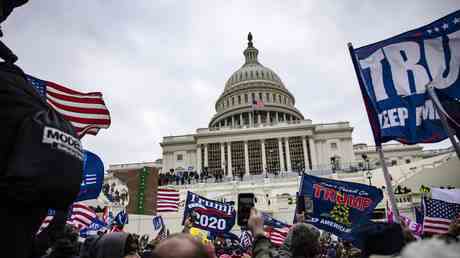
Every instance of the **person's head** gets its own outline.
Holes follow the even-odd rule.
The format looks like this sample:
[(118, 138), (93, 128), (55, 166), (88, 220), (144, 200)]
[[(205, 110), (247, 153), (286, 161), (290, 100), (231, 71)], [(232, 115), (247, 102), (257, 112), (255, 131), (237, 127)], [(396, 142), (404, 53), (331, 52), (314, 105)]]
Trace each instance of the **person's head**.
[(52, 258), (57, 257), (69, 257), (78, 255), (79, 249), (78, 234), (72, 226), (66, 225), (63, 230), (58, 233), (52, 244), (51, 248), (51, 252), (48, 257)]
[(187, 234), (177, 234), (159, 243), (156, 247), (153, 252), (153, 257), (158, 258), (209, 258), (211, 257), (202, 243)]
[(320, 233), (318, 229), (311, 225), (303, 223), (298, 223), (291, 229), (288, 235), (291, 239), (291, 251), (293, 257), (315, 257), (320, 251), (320, 246), (319, 241)]
[(456, 243), (449, 244), (442, 240), (434, 238), (429, 239), (418, 241), (413, 242), (407, 245), (403, 250), (401, 256), (403, 258), (426, 258), (430, 257), (443, 258), (450, 258), (457, 257), (460, 253), (460, 245)]
[(86, 239), (80, 252), (80, 258), (115, 258), (124, 257), (130, 255), (136, 255), (138, 250), (138, 246), (137, 239), (132, 235), (128, 233), (122, 232), (117, 232), (99, 236), (92, 236)]

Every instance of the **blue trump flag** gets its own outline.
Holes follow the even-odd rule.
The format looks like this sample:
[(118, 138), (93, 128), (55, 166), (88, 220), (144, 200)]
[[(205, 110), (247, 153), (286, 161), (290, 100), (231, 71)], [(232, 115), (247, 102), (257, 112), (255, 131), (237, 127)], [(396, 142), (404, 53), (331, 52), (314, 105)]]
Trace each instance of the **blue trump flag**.
[(208, 231), (215, 234), (220, 233), (229, 232), (235, 224), (236, 212), (233, 206), (226, 203), (208, 199), (196, 194), (189, 191), (187, 194), (187, 198), (186, 200), (182, 225), (187, 217), (192, 217), (194, 226)]
[(157, 231), (163, 228), (164, 226), (164, 222), (162, 217), (161, 215), (159, 216), (154, 216), (152, 220), (153, 226), (155, 231)]
[(392, 140), (408, 144), (440, 142), (448, 136), (442, 125), (434, 104), (427, 93), (426, 86), (430, 84), (435, 87), (435, 91), (441, 102), (452, 103), (459, 107), (460, 89), (460, 11), (456, 11), (430, 24), (379, 42), (356, 49), (349, 44), (349, 48), (374, 136), (376, 145)]
[(308, 175), (303, 175), (300, 189), (300, 196), (303, 197), (306, 204), (306, 214), (308, 218), (308, 222), (319, 228), (332, 233), (343, 239), (352, 240), (352, 229), (369, 221), (375, 207), (382, 200), (383, 196), (382, 191), (375, 187), (356, 183), (340, 181)]
[(96, 199), (100, 194), (104, 178), (104, 168), (102, 160), (95, 154), (85, 149), (84, 154), (83, 179), (80, 187), (80, 191), (75, 202), (77, 202), (92, 199)]
[(261, 215), (264, 222), (264, 225), (269, 226), (275, 228), (280, 228), (291, 227), (288, 224), (274, 218), (268, 214), (263, 212), (262, 211)]
[(115, 224), (120, 225), (124, 225), (129, 223), (129, 218), (128, 213), (124, 210), (122, 210), (116, 215), (113, 221)]
[(92, 235), (97, 235), (99, 231), (104, 231), (108, 230), (107, 228), (107, 224), (106, 224), (102, 221), (98, 219), (95, 219), (89, 226), (85, 228), (80, 231), (80, 237), (85, 238)]

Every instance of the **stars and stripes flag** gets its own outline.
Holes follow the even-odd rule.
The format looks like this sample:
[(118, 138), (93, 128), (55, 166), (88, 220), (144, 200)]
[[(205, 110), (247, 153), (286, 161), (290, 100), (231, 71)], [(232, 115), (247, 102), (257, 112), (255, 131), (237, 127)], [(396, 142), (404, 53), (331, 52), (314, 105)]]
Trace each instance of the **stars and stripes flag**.
[(254, 109), (263, 108), (265, 106), (263, 101), (261, 100), (253, 100), (252, 107)]
[(253, 238), (251, 232), (247, 230), (243, 230), (241, 233), (240, 238), (240, 244), (244, 250), (250, 250), (252, 246), (253, 240)]
[(460, 203), (454, 203), (436, 199), (430, 198), (432, 199), (425, 198), (423, 201), (424, 211), (423, 228), (423, 232), (426, 233), (443, 234), (447, 233), (450, 224), (453, 219), (457, 218), (460, 214)]
[(264, 221), (265, 229), (267, 236), (273, 244), (277, 246), (281, 246), (286, 238), (289, 231), (289, 229), (293, 226), (274, 218), (270, 215), (266, 213), (262, 213), (262, 217)]
[(54, 218), (55, 214), (55, 210), (51, 209), (49, 209), (47, 215), (42, 222), (42, 223), (36, 234), (37, 235), (39, 235), (42, 231), (48, 227)]
[(70, 211), (70, 215), (68, 221), (67, 219), (67, 224), (69, 224), (73, 225), (79, 229), (83, 229), (87, 227), (92, 224), (95, 219), (97, 219), (97, 217), (96, 213), (93, 209), (86, 205), (82, 203), (74, 203), (71, 208)]
[(290, 226), (286, 226), (288, 227), (279, 228), (273, 227), (266, 227), (265, 230), (266, 233), (268, 238), (269, 238), (273, 245), (277, 246), (281, 246), (284, 242), (287, 236), (290, 229)]
[(49, 105), (53, 108), (72, 124), (75, 129), (77, 134), (80, 138), (87, 134), (96, 135), (100, 128), (109, 128), (111, 121), (110, 114), (103, 100), (102, 93), (98, 92), (83, 93), (68, 88), (53, 82), (41, 80), (29, 75), (26, 77), (42, 97), (46, 100)]
[(159, 188), (157, 194), (157, 212), (178, 212), (179, 208), (179, 194), (178, 190), (167, 188)]

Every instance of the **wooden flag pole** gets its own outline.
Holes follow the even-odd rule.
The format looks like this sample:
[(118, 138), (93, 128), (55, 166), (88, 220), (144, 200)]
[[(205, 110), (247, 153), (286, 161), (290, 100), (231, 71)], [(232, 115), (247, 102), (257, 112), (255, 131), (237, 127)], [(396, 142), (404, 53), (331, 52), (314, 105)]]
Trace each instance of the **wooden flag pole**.
[(378, 152), (381, 164), (382, 164), (382, 170), (385, 181), (386, 187), (387, 192), (391, 207), (392, 210), (394, 214), (394, 220), (396, 223), (400, 223), (399, 214), (399, 210), (396, 203), (396, 200), (391, 182), (390, 174), (389, 173), (388, 168), (385, 161), (382, 146), (376, 146), (376, 151)]
[(451, 142), (454, 147), (456, 153), (458, 158), (460, 159), (460, 148), (459, 143), (455, 140), (453, 132), (448, 123), (446, 116), (447, 112), (446, 112), (438, 98), (433, 86), (431, 82), (426, 86), (426, 88), (430, 98), (433, 102), (436, 110), (440, 117), (440, 118), (442, 125), (446, 131)]

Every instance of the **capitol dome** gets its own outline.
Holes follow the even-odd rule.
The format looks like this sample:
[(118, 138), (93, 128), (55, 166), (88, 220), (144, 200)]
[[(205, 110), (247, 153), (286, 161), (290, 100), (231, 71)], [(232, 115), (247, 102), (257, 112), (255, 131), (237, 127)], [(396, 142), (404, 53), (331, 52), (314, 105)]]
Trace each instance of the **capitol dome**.
[(287, 90), (279, 76), (272, 70), (266, 67), (259, 62), (258, 58), (259, 50), (253, 46), (252, 38), (252, 33), (248, 33), (248, 47), (244, 50), (245, 62), (242, 67), (233, 73), (227, 81), (223, 92), (217, 101), (215, 106), (216, 112), (209, 124), (210, 128), (231, 127), (240, 128), (274, 124), (280, 122), (289, 122), (303, 120), (303, 116), (295, 107), (295, 97)]

